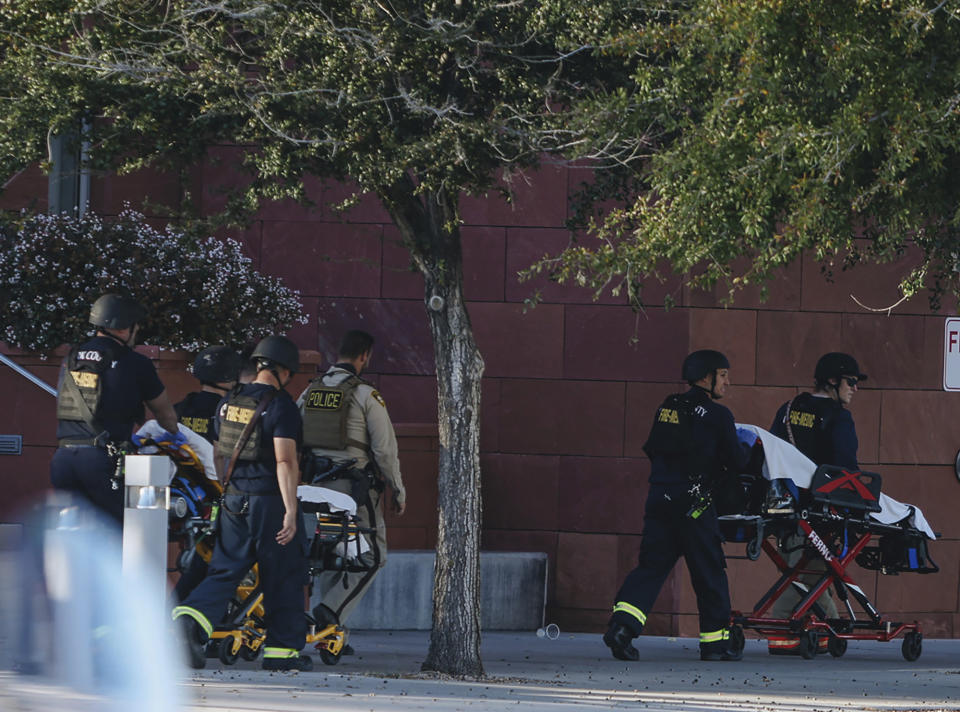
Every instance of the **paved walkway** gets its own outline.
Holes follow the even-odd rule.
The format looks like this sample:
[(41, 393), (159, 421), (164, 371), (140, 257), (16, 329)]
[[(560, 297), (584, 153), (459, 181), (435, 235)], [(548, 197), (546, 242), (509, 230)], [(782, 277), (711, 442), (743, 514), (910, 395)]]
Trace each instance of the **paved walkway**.
[[(432, 710), (511, 710), (555, 712), (573, 708), (712, 712), (736, 710), (776, 710), (780, 712), (813, 712), (819, 710), (960, 710), (960, 640), (926, 640), (922, 657), (912, 664), (901, 658), (899, 641), (891, 643), (852, 643), (843, 659), (819, 656), (813, 660), (769, 656), (762, 641), (748, 640), (744, 660), (738, 663), (700, 663), (695, 640), (645, 637), (638, 640), (642, 661), (628, 664), (610, 658), (598, 635), (563, 633), (557, 641), (538, 637), (531, 633), (489, 633), (484, 636), (482, 655), (488, 678), (481, 681), (450, 680), (418, 672), (428, 646), (427, 632), (355, 632), (350, 638), (358, 654), (343, 658), (338, 666), (324, 666), (315, 655), (316, 669), (309, 673), (266, 673), (250, 662), (227, 667), (210, 660), (207, 670), (183, 674), (180, 709), (192, 711), (275, 711), (280, 712)], [(72, 696), (43, 678), (27, 678), (0, 671), (0, 710), (98, 712), (113, 706), (97, 695)]]

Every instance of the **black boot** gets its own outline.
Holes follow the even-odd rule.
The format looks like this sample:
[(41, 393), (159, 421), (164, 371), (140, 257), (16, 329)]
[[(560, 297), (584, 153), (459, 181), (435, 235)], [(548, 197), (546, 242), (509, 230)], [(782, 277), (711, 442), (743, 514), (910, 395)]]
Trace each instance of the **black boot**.
[(313, 663), (311, 658), (307, 655), (302, 654), (293, 657), (283, 658), (265, 658), (262, 662), (262, 669), (270, 671), (294, 671), (307, 672), (313, 670)]
[(636, 637), (631, 629), (626, 626), (621, 624), (612, 623), (603, 637), (604, 643), (610, 648), (613, 655), (616, 659), (627, 661), (637, 661), (639, 658), (639, 654), (636, 648), (632, 644), (632, 640)]
[(206, 635), (197, 621), (189, 615), (180, 615), (176, 622), (179, 628), (179, 635), (186, 652), (188, 665), (194, 669), (204, 669), (206, 662)]
[(700, 659), (703, 661), (738, 661), (742, 659), (743, 655), (742, 650), (737, 650), (730, 646), (728, 641), (716, 641), (707, 643), (700, 643)]

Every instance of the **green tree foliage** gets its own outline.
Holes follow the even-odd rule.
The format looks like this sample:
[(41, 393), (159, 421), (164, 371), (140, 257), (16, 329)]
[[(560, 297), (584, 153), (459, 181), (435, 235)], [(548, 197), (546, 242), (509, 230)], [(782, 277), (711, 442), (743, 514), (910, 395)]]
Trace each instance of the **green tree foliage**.
[(830, 0), (706, 0), (662, 3), (663, 15), (624, 34), (617, 48), (633, 65), (632, 100), (618, 87), (599, 104), (622, 109), (621, 119), (651, 140), (649, 155), (612, 173), (643, 188), (641, 197), (595, 224), (604, 240), (599, 248), (574, 244), (561, 258), (538, 265), (557, 279), (594, 285), (615, 284), (639, 301), (641, 284), (669, 268), (694, 285), (707, 286), (719, 282), (733, 292), (744, 285), (762, 283), (806, 250), (822, 263), (851, 266), (861, 261), (897, 261), (908, 249), (917, 252), (905, 266), (901, 288), (905, 297), (929, 287), (935, 307), (942, 291), (958, 293), (958, 238), (960, 231), (960, 3), (953, 1), (902, 0), (834, 2)]
[[(304, 197), (303, 178), (309, 175), (348, 180), (381, 198), (423, 278), (438, 377), (439, 469), (439, 529), (433, 635), (424, 667), (454, 674), (482, 674), (479, 656), (479, 573), (480, 487), (478, 445), (482, 358), (474, 341), (462, 291), (459, 204), (462, 193), (508, 192), (511, 180), (546, 156), (591, 155), (584, 147), (618, 124), (601, 103), (593, 113), (570, 114), (574, 102), (593, 96), (629, 66), (620, 55), (594, 51), (615, 45), (626, 29), (646, 21), (643, 8), (572, 0), (509, 1), (471, 0), (215, 0), (9, 0), (0, 5), (0, 93), (5, 99), (0, 118), (0, 168), (6, 176), (45, 155), (47, 130), (63, 133), (80, 126), (92, 169), (127, 171), (148, 164), (185, 171), (213, 144), (246, 145), (247, 184), (229, 201), (226, 218), (248, 217), (263, 198)], [(626, 133), (616, 133), (616, 150), (604, 149), (603, 158), (626, 162), (644, 142)]]
[(175, 229), (155, 230), (141, 214), (128, 210), (108, 222), (88, 212), (81, 218), (42, 215), (0, 222), (0, 286), (5, 298), (0, 304), (0, 340), (25, 349), (48, 351), (64, 343), (75, 343), (92, 330), (87, 320), (90, 305), (101, 294), (113, 292), (131, 295), (150, 308), (142, 335), (152, 345), (195, 351), (214, 343), (243, 344), (305, 321), (299, 297), (274, 278), (258, 274), (237, 241), (208, 238), (198, 241)]

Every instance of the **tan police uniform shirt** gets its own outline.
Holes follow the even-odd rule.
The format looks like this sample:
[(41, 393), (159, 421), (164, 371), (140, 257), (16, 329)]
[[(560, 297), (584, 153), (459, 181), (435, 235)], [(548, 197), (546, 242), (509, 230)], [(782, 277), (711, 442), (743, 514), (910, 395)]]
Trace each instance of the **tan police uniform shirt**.
[[(400, 470), (396, 437), (384, 400), (377, 390), (366, 384), (360, 384), (353, 390), (347, 413), (347, 438), (369, 444), (370, 450), (383, 478), (395, 492), (398, 504), (405, 503), (406, 494)], [(329, 457), (335, 461), (356, 459), (355, 468), (363, 469), (369, 461), (368, 451), (348, 444), (344, 450), (332, 450), (314, 447), (312, 451), (315, 455)], [(322, 376), (322, 383), (327, 386), (336, 386), (353, 374), (347, 370), (333, 366)], [(298, 400), (302, 412), (302, 403), (306, 390)]]

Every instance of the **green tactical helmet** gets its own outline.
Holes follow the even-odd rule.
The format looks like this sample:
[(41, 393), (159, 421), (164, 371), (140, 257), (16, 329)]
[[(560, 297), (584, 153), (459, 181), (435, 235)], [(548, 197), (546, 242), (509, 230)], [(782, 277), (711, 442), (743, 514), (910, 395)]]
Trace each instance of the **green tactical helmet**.
[(264, 359), (286, 368), (292, 373), (296, 373), (299, 369), (299, 351), (296, 345), (287, 337), (280, 335), (273, 335), (265, 338), (258, 343), (251, 356), (252, 360)]
[(215, 384), (225, 382), (233, 382), (238, 380), (238, 376), (242, 365), (240, 355), (230, 347), (221, 345), (206, 348), (197, 355), (192, 370), (193, 376), (203, 383)]
[(89, 317), (89, 323), (95, 326), (108, 329), (126, 329), (143, 320), (146, 315), (146, 311), (135, 299), (117, 294), (105, 294), (97, 299), (92, 306)]

